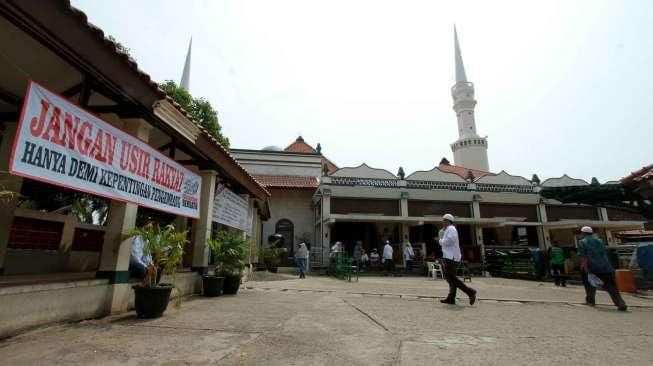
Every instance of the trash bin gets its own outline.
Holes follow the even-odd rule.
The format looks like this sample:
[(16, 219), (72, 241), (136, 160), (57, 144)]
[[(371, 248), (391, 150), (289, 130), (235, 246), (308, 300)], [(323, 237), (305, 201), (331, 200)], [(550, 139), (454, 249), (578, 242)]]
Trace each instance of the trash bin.
[(615, 279), (618, 290), (621, 292), (635, 293), (636, 289), (634, 276), (631, 270), (625, 269), (619, 269), (615, 271)]

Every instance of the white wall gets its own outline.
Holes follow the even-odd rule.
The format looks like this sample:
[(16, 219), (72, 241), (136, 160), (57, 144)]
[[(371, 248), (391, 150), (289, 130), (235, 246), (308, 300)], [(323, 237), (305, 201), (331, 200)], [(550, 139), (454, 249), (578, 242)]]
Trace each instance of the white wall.
[(299, 189), (293, 190), (273, 189), (269, 189), (271, 194), (270, 204), (271, 212), (271, 218), (263, 224), (263, 242), (267, 244), (267, 237), (275, 233), (276, 223), (282, 219), (289, 219), (294, 225), (294, 244), (297, 244), (303, 233), (307, 232), (310, 238), (314, 238), (314, 223), (313, 210), (311, 206), (312, 203), (313, 189)]

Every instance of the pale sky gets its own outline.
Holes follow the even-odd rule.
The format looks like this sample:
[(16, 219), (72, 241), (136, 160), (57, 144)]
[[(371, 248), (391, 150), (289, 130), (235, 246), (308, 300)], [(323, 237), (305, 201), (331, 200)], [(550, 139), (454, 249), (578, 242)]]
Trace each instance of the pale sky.
[(73, 0), (73, 5), (86, 12), (90, 21), (129, 47), (140, 68), (157, 81), (172, 79), (179, 83), (190, 36), (193, 40), (190, 92), (196, 97), (206, 97), (219, 112), (220, 122), (233, 148), (259, 149), (269, 145), (288, 146), (300, 133), (313, 147), (320, 141), (324, 154), (341, 167), (366, 164), (396, 173), (400, 165), (407, 173), (434, 168), (443, 156), (454, 162), (449, 145), (457, 139), (457, 125), (450, 90), (454, 83), (453, 24), (457, 26), (468, 80), (475, 83), (477, 132), (488, 137), (490, 170), (530, 177), (535, 172), (543, 179), (564, 174), (588, 180), (595, 175), (601, 182), (617, 179), (653, 161), (653, 1), (359, 1), (280, 1), (103, 1)]

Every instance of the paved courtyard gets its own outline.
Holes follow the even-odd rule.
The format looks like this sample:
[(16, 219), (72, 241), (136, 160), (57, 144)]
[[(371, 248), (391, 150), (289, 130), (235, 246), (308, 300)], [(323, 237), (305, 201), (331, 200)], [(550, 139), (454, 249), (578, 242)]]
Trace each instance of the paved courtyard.
[(615, 310), (605, 293), (599, 292), (596, 309), (582, 305), (583, 291), (580, 286), (557, 288), (550, 283), (488, 278), (474, 279), (472, 285), (479, 290), (480, 301), (471, 308), (462, 297), (459, 305), (448, 306), (437, 303), (438, 297), (446, 295), (446, 283), (418, 277), (362, 277), (359, 282), (346, 282), (325, 277), (314, 277), (304, 280), (293, 279), (249, 282), (237, 296), (207, 299), (196, 297), (184, 301), (180, 308), (170, 307), (163, 318), (152, 320), (139, 320), (131, 313), (101, 319), (41, 328), (0, 342), (0, 365), (75, 365), (98, 364), (114, 365), (179, 364), (217, 365), (433, 365), (437, 364), (502, 365), (565, 365), (653, 365), (653, 299), (624, 295), (630, 309), (626, 314)]

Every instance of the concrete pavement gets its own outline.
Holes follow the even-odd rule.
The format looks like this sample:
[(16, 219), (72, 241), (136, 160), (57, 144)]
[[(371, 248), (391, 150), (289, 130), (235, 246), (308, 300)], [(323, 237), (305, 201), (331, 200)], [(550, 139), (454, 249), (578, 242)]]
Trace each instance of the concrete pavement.
[[(43, 328), (0, 342), (0, 359), (3, 365), (103, 364), (112, 365), (168, 364), (233, 365), (432, 365), (441, 363), (503, 365), (507, 364), (644, 365), (653, 364), (653, 300), (624, 295), (632, 310), (624, 314), (609, 306), (589, 307), (582, 305), (582, 287), (557, 288), (549, 283), (499, 279), (474, 279), (472, 285), (479, 290), (480, 302), (471, 308), (463, 298), (459, 305), (449, 306), (438, 304), (434, 296), (446, 296), (446, 283), (422, 278), (363, 277), (357, 284), (320, 276), (304, 280), (250, 282), (238, 296), (208, 299), (196, 297), (185, 301), (179, 309), (171, 306), (162, 319), (139, 320), (131, 313), (103, 319)], [(598, 303), (609, 303), (608, 295), (600, 293)]]

